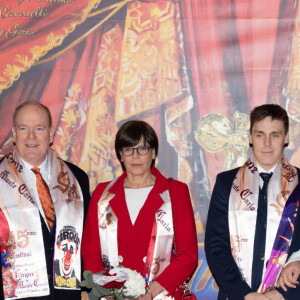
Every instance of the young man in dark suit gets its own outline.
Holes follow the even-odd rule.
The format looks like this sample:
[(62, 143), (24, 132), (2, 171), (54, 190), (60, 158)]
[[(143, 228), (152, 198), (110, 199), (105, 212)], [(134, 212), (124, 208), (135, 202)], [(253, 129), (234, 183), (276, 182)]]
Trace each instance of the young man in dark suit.
[[(250, 145), (254, 149), (245, 164), (239, 168), (218, 174), (212, 196), (208, 216), (205, 239), (205, 248), (208, 264), (220, 288), (218, 300), (224, 299), (235, 300), (241, 299), (250, 300), (300, 299), (299, 288), (295, 279), (287, 280), (278, 279), (279, 275), (286, 273), (289, 278), (298, 274), (299, 256), (289, 257), (300, 249), (300, 239), (298, 239), (300, 227), (300, 219), (298, 215), (299, 197), (299, 170), (288, 163), (284, 155), (284, 147), (288, 145), (289, 139), (288, 131), (289, 123), (286, 111), (276, 104), (266, 104), (255, 108), (251, 113), (250, 120)], [(281, 273), (281, 269), (287, 265), (286, 269)], [(278, 280), (279, 286), (275, 287)]]
[(12, 130), (15, 147), (12, 153), (3, 158), (0, 164), (0, 225), (1, 269), (2, 281), (0, 285), (0, 299), (8, 299), (14, 297), (18, 299), (63, 300), (71, 300), (81, 299), (81, 292), (79, 284), (81, 277), (81, 241), (84, 219), (90, 198), (88, 177), (85, 172), (76, 166), (60, 159), (50, 147), (53, 142), (54, 134), (50, 110), (39, 102), (30, 101), (22, 104), (16, 108), (13, 118), (13, 126)]

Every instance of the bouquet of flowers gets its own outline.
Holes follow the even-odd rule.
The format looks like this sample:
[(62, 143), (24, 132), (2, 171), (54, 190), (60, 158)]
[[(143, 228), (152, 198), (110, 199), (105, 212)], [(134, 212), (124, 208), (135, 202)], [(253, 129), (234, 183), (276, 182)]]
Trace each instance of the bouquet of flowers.
[(86, 288), (91, 289), (90, 296), (90, 300), (97, 300), (103, 297), (111, 296), (115, 299), (123, 300), (126, 298), (134, 299), (137, 298), (146, 292), (145, 289), (145, 281), (141, 274), (128, 268), (121, 266), (119, 266), (114, 268), (109, 271), (103, 271), (94, 274), (90, 271), (84, 271), (83, 275), (85, 280), (80, 283), (81, 286)]

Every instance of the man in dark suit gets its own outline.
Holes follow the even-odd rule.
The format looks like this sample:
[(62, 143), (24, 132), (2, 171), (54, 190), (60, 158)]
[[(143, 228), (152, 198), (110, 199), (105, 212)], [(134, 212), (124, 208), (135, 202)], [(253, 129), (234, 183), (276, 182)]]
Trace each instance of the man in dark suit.
[(90, 198), (88, 177), (85, 172), (76, 166), (60, 159), (50, 147), (53, 143), (54, 133), (50, 111), (47, 107), (38, 102), (30, 101), (22, 104), (16, 108), (13, 118), (13, 126), (12, 130), (15, 147), (14, 151), (2, 159), (0, 165), (0, 224), (1, 270), (2, 284), (0, 284), (0, 299), (8, 299), (14, 297), (18, 299), (65, 300), (71, 300), (81, 299), (81, 292), (79, 284), (82, 272), (81, 250), (81, 241), (84, 219)]
[(250, 144), (253, 148), (253, 152), (242, 167), (218, 174), (212, 196), (208, 215), (205, 239), (205, 248), (208, 264), (220, 288), (217, 300), (226, 299), (232, 300), (271, 299), (300, 299), (299, 288), (294, 277), (291, 281), (279, 279), (280, 286), (276, 287), (276, 281), (283, 267), (287, 265), (287, 276), (298, 275), (299, 256), (294, 260), (289, 257), (300, 249), (300, 239), (296, 238), (300, 233), (300, 219), (298, 215), (299, 195), (299, 170), (288, 163), (283, 153), (284, 147), (288, 145), (289, 139), (288, 131), (289, 127), (287, 112), (278, 105), (266, 104), (255, 108), (251, 113), (250, 120)]

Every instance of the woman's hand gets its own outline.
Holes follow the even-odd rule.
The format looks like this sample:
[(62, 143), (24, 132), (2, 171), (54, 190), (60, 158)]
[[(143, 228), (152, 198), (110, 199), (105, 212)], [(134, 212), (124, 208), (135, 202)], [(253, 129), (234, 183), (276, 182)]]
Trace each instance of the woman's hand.
[(151, 300), (157, 296), (159, 294), (164, 291), (164, 288), (157, 282), (155, 281), (151, 283), (151, 285), (147, 287), (147, 293), (143, 295), (142, 295), (137, 299), (142, 300)]
[(137, 298), (140, 300), (152, 300), (153, 299), (151, 295), (149, 293), (145, 293), (147, 294), (142, 295), (139, 297)]

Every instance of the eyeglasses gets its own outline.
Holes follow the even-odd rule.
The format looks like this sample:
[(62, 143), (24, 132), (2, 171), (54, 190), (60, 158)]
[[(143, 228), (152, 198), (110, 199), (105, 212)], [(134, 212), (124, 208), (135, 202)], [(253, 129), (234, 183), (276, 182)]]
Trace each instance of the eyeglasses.
[(148, 154), (151, 147), (149, 146), (140, 146), (138, 147), (125, 147), (121, 149), (122, 154), (127, 157), (129, 157), (133, 155), (135, 149), (140, 156), (144, 156)]

